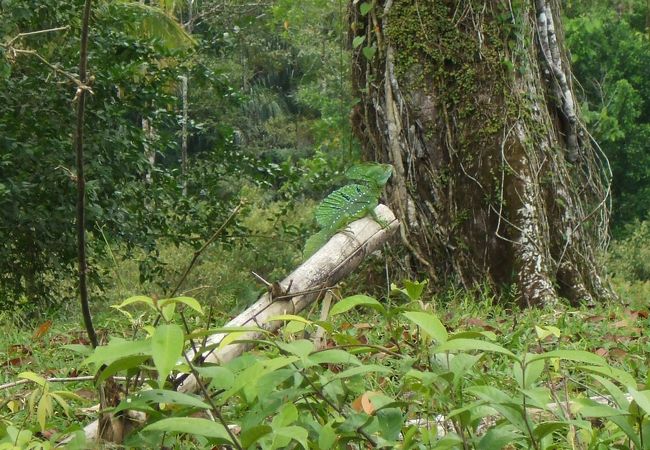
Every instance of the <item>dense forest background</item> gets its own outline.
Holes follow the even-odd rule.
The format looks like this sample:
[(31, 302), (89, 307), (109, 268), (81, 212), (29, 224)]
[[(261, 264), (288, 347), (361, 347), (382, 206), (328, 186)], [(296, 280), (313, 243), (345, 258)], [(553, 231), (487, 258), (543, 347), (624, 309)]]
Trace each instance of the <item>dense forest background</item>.
[[(340, 182), (343, 170), (359, 158), (359, 150), (350, 130), (349, 114), (356, 101), (350, 94), (350, 50), (345, 1), (274, 2), (166, 1), (157, 3), (99, 2), (93, 13), (89, 61), (93, 94), (88, 103), (87, 136), (88, 222), (94, 295), (102, 298), (124, 284), (119, 271), (131, 274), (136, 264), (139, 276), (127, 290), (140, 289), (137, 283), (154, 283), (162, 292), (169, 288), (180, 261), (203, 243), (241, 200), (245, 207), (220, 238), (220, 247), (241, 271), (258, 270), (273, 279), (299, 261), (302, 242), (313, 231), (309, 208)], [(6, 308), (23, 310), (68, 304), (74, 298), (75, 222), (75, 171), (71, 140), (80, 19), (79, 2), (41, 2), (35, 6), (20, 2), (2, 2), (2, 28), (0, 134), (2, 153), (0, 194), (2, 220), (0, 252), (2, 301)], [(650, 230), (645, 222), (650, 200), (648, 145), (650, 135), (648, 3), (641, 1), (564, 2), (566, 40), (571, 54), (583, 118), (611, 167), (612, 253), (611, 274), (644, 282), (650, 274), (643, 255)], [(232, 265), (202, 270), (206, 287), (205, 298), (224, 295), (250, 302), (255, 290), (254, 280), (242, 280)]]

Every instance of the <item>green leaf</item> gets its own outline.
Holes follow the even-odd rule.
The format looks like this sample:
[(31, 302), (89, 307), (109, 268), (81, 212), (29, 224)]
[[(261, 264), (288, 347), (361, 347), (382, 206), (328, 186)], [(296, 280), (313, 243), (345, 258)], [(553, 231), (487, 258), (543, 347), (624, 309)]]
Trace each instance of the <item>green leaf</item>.
[(358, 306), (364, 306), (369, 307), (378, 311), (382, 313), (385, 312), (384, 307), (375, 299), (371, 297), (364, 295), (355, 295), (353, 296), (347, 297), (338, 302), (331, 308), (330, 312), (330, 316), (334, 316), (346, 312), (351, 309)]
[(572, 412), (581, 414), (584, 417), (607, 417), (623, 415), (628, 415), (628, 412), (610, 406), (605, 404), (602, 404), (588, 398), (578, 398), (572, 401)]
[(292, 424), (298, 419), (299, 415), (298, 409), (296, 407), (293, 403), (286, 403), (281, 406), (279, 410), (273, 419), (272, 424), (273, 428), (280, 426), (287, 426)]
[(636, 403), (646, 414), (650, 414), (650, 390), (638, 391), (631, 387), (628, 387), (628, 391)]
[(110, 377), (121, 371), (126, 370), (133, 368), (138, 367), (142, 364), (149, 359), (149, 355), (131, 355), (114, 361), (101, 371), (101, 373), (94, 383), (98, 385), (103, 382)]
[(308, 433), (306, 429), (298, 426), (288, 426), (275, 428), (273, 430), (274, 435), (291, 439), (299, 443), (305, 450), (309, 449), (307, 438), (308, 438)]
[(284, 342), (277, 341), (276, 344), (279, 348), (290, 354), (295, 355), (302, 359), (308, 357), (310, 353), (314, 351), (314, 342), (304, 339), (300, 339), (295, 341), (286, 343)]
[(166, 379), (178, 361), (182, 353), (184, 346), (184, 333), (181, 327), (175, 324), (168, 324), (157, 327), (151, 340), (152, 357), (158, 373), (158, 379), (159, 387), (163, 387)]
[(448, 334), (444, 326), (437, 317), (432, 314), (423, 312), (412, 311), (403, 313), (403, 316), (418, 326), (424, 332), (438, 343), (442, 343), (446, 342), (448, 338)]
[(391, 441), (396, 441), (399, 437), (404, 421), (404, 417), (400, 409), (401, 408), (385, 408), (377, 411), (376, 414), (379, 424), (380, 434), (384, 439)]
[(358, 48), (365, 40), (365, 36), (356, 36), (353, 40), (352, 45), (354, 49)]
[(535, 427), (533, 431), (533, 435), (536, 440), (540, 440), (548, 435), (561, 430), (565, 429), (570, 425), (566, 422), (558, 421), (541, 422)]
[(154, 302), (152, 298), (147, 296), (133, 296), (128, 298), (118, 305), (115, 305), (116, 308), (121, 309), (129, 305), (137, 303), (142, 303), (146, 305), (155, 310)]
[(166, 322), (168, 322), (172, 320), (174, 316), (176, 305), (175, 303), (168, 303), (160, 307), (162, 317), (164, 318)]
[(162, 403), (186, 406), (204, 409), (210, 409), (210, 405), (204, 402), (197, 397), (187, 394), (175, 391), (160, 389), (152, 389), (150, 390), (146, 390), (139, 392), (133, 396), (134, 399), (143, 401), (149, 403)]
[(303, 323), (310, 326), (313, 322), (300, 316), (288, 314), (282, 314), (284, 315), (279, 315), (268, 317), (270, 318), (265, 319), (264, 323), (275, 321), (294, 321)]
[(621, 384), (622, 386), (627, 387), (631, 386), (636, 387), (637, 385), (636, 381), (633, 376), (626, 372), (620, 369), (607, 365), (603, 366), (579, 366), (578, 369), (590, 372), (599, 374), (607, 377)]
[(30, 371), (25, 371), (27, 372), (21, 372), (18, 376), (18, 378), (26, 379), (31, 381), (35, 383), (41, 387), (45, 387), (46, 383), (47, 385), (47, 380), (39, 375), (35, 373)]
[(274, 430), (268, 425), (259, 425), (243, 430), (241, 434), (241, 443), (242, 447), (246, 449), (250, 447), (254, 444), (261, 438), (271, 433)]
[(547, 338), (549, 336), (554, 336), (558, 339), (561, 335), (561, 331), (559, 328), (552, 326), (535, 326), (535, 329), (538, 339), (542, 340)]
[(134, 341), (129, 341), (119, 338), (113, 338), (107, 345), (96, 347), (93, 353), (82, 363), (86, 365), (94, 364), (98, 367), (102, 365), (110, 365), (112, 362), (125, 357), (138, 354), (150, 354), (151, 350), (151, 343), (150, 339)]
[(385, 366), (368, 364), (366, 365), (355, 367), (348, 369), (336, 374), (332, 379), (340, 379), (349, 378), (355, 376), (374, 372), (383, 373), (392, 373), (391, 369)]
[(337, 349), (330, 349), (322, 351), (314, 353), (309, 356), (310, 361), (315, 364), (349, 364), (360, 365), (361, 363), (357, 357), (343, 350)]
[(537, 355), (530, 359), (531, 362), (535, 360), (556, 358), (560, 359), (597, 365), (606, 365), (606, 361), (602, 357), (590, 352), (578, 350), (555, 350)]
[(373, 46), (371, 47), (365, 47), (361, 50), (364, 56), (367, 60), (371, 61), (376, 53), (377, 48)]
[(368, 13), (373, 7), (373, 5), (366, 2), (365, 2), (360, 5), (360, 12), (362, 16), (366, 16)]
[(318, 448), (322, 450), (330, 450), (335, 444), (337, 439), (337, 435), (332, 426), (331, 421), (321, 428), (318, 437)]
[(200, 314), (204, 314), (202, 308), (199, 302), (195, 298), (180, 296), (182, 297), (177, 297), (168, 299), (164, 299), (159, 301), (159, 306), (163, 307), (168, 304), (172, 303), (179, 304), (177, 303), (183, 304), (194, 310)]
[(160, 431), (168, 433), (181, 433), (207, 437), (208, 438), (216, 439), (218, 443), (225, 444), (233, 444), (225, 428), (220, 424), (207, 419), (190, 417), (175, 417), (160, 420), (144, 427), (142, 431)]
[(477, 446), (477, 450), (499, 450), (512, 442), (522, 439), (522, 434), (518, 432), (516, 428), (511, 425), (507, 424), (490, 428), (480, 440)]
[(448, 351), (470, 351), (474, 350), (505, 354), (512, 357), (516, 357), (513, 353), (501, 346), (496, 344), (484, 341), (472, 339), (451, 339), (434, 348), (434, 353), (440, 353)]

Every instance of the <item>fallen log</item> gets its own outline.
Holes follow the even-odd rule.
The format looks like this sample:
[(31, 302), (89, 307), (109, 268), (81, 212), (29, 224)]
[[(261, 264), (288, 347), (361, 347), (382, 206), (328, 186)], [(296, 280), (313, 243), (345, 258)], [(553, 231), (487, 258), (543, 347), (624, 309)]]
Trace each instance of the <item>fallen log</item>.
[[(254, 304), (228, 323), (223, 327), (262, 326), (267, 330), (276, 330), (282, 325), (281, 321), (267, 321), (272, 317), (284, 314), (297, 314), (317, 300), (330, 288), (356, 269), (366, 256), (381, 248), (399, 227), (399, 222), (387, 206), (379, 205), (374, 211), (377, 218), (386, 224), (381, 225), (368, 216), (350, 223), (343, 231), (336, 234), (317, 252), (279, 283), (282, 293), (274, 296), (270, 292), (265, 294)], [(205, 362), (212, 363), (223, 363), (231, 360), (240, 355), (248, 348), (249, 344), (238, 342), (235, 342), (202, 355)], [(189, 375), (177, 389), (183, 392), (196, 392), (199, 387), (195, 376)], [(87, 439), (94, 440), (98, 437), (97, 420), (83, 428)], [(226, 334), (217, 334), (208, 338), (205, 346), (218, 346)], [(242, 341), (262, 338), (262, 334), (258, 332), (249, 332), (238, 336)], [(192, 359), (196, 356), (190, 351), (187, 358)]]

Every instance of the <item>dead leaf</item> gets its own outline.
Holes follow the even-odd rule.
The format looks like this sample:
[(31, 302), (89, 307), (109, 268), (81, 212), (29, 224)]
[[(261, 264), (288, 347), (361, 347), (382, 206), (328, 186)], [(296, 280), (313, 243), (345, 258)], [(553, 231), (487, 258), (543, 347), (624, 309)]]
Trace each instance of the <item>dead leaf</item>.
[(618, 348), (615, 348), (610, 350), (609, 355), (610, 357), (616, 359), (620, 359), (618, 360), (625, 358), (628, 354), (628, 352), (622, 349)]
[(33, 334), (32, 339), (35, 340), (40, 339), (43, 335), (49, 331), (52, 325), (52, 320), (48, 320), (43, 323), (37, 327)]
[(607, 356), (609, 352), (607, 349), (603, 348), (600, 348), (595, 351), (595, 352), (598, 356), (605, 357)]

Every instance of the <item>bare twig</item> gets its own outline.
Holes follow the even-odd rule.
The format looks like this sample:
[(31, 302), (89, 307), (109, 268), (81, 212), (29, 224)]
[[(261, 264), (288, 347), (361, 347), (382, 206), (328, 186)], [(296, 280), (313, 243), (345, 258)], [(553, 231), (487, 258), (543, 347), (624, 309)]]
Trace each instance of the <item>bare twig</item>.
[[(96, 376), (81, 376), (77, 377), (52, 377), (44, 379), (48, 382), (53, 383), (61, 383), (76, 382), (91, 381), (95, 380)], [(31, 380), (25, 379), (20, 380), (0, 385), (0, 390), (8, 389), (32, 382)], [(116, 376), (112, 379), (119, 381), (125, 381), (128, 379), (125, 377), (120, 377)]]
[(196, 262), (200, 256), (216, 239), (222, 232), (225, 228), (232, 220), (236, 216), (243, 206), (243, 202), (240, 202), (230, 215), (208, 240), (204, 244), (199, 250), (195, 251), (192, 259), (186, 268), (182, 276), (173, 291), (171, 292), (170, 297), (173, 297), (179, 290), (194, 266)]

